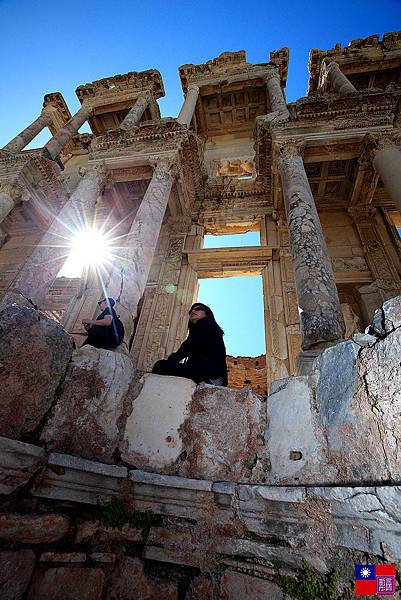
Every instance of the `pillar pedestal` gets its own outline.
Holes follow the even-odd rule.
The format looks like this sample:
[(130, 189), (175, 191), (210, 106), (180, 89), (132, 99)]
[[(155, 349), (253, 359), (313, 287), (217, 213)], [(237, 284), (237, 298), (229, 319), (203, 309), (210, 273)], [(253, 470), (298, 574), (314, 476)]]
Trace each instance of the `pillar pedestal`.
[(302, 349), (307, 350), (318, 344), (342, 339), (345, 329), (344, 322), (331, 263), (319, 218), (301, 156), (302, 145), (292, 139), (280, 143), (279, 169), (281, 177), (291, 248), (302, 339)]

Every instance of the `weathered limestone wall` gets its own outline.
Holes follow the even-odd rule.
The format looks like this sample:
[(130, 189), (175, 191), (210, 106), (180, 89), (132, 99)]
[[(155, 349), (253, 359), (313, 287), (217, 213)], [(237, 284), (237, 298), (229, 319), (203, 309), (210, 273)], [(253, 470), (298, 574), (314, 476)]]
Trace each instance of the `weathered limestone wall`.
[[(60, 325), (31, 309), (17, 307), (1, 312), (0, 362), (9, 361), (0, 373), (3, 413), (9, 398), (14, 398), (13, 407), (0, 421), (8, 425), (0, 440), (0, 592), (4, 598), (67, 600), (90, 594), (92, 599), (127, 597), (135, 579), (135, 592), (150, 600), (160, 597), (189, 600), (218, 597), (234, 600), (250, 597), (291, 598), (306, 577), (311, 586), (328, 585), (334, 599), (352, 586), (354, 563), (401, 561), (400, 458), (396, 442), (399, 436), (401, 340), (401, 296), (386, 302), (373, 323), (378, 337), (362, 335), (326, 350), (315, 362), (312, 376), (289, 378), (275, 383), (267, 402), (250, 391), (195, 384), (185, 379), (137, 374), (128, 355), (86, 347), (72, 353), (71, 340)], [(25, 339), (28, 356), (21, 356), (17, 331)], [(338, 573), (338, 581), (330, 576), (332, 569)], [(19, 355), (24, 367), (13, 359)], [(57, 378), (47, 377), (57, 370)]]
[(252, 388), (257, 394), (263, 395), (267, 394), (266, 355), (261, 355), (257, 357), (237, 357), (227, 356), (228, 376), (228, 383), (229, 387), (240, 388), (248, 386)]
[[(229, 134), (212, 137), (206, 142), (204, 156), (205, 167), (210, 179), (220, 175), (231, 175), (229, 168), (228, 161), (232, 161), (236, 159), (243, 161), (252, 161), (255, 153), (253, 146), (253, 141), (249, 134), (239, 133), (234, 134)], [(226, 170), (219, 173), (218, 169), (218, 165), (227, 166)]]

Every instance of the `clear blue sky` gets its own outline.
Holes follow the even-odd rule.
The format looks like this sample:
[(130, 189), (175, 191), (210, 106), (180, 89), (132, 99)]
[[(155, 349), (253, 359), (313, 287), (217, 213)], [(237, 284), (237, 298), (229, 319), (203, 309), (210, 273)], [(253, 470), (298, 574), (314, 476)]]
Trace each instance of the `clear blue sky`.
[[(186, 63), (202, 63), (226, 51), (246, 50), (248, 62), (268, 62), (270, 51), (286, 46), (290, 47), (290, 64), (286, 98), (291, 101), (305, 94), (308, 79), (307, 62), (310, 48), (330, 49), (338, 42), (346, 45), (352, 39), (401, 29), (401, 0), (337, 0), (334, 4), (312, 3), (301, 0), (290, 0), (286, 2), (224, 1), (160, 1), (145, 2), (92, 0), (72, 0), (63, 4), (48, 0), (0, 0), (0, 38), (3, 46), (0, 61), (1, 82), (0, 91), (0, 148), (40, 113), (44, 93), (61, 91), (73, 113), (80, 107), (74, 89), (81, 84), (119, 73), (156, 68), (162, 73), (167, 97), (159, 101), (163, 116), (177, 116), (183, 99), (177, 71), (180, 65)], [(256, 355), (264, 350), (256, 340), (255, 332), (262, 332), (261, 295), (260, 278), (246, 278), (255, 286), (246, 295), (246, 308), (223, 325), (227, 331), (226, 340), (231, 354)], [(238, 298), (235, 280), (222, 280), (227, 282), (226, 292), (219, 291), (218, 296), (225, 299), (225, 307), (234, 305)], [(234, 331), (239, 345), (229, 342), (229, 331)], [(218, 303), (212, 295), (207, 299), (213, 308)], [(259, 315), (259, 321), (253, 322), (247, 319), (252, 315)], [(240, 322), (244, 323), (244, 333), (239, 330)], [(47, 139), (41, 136), (39, 146)]]

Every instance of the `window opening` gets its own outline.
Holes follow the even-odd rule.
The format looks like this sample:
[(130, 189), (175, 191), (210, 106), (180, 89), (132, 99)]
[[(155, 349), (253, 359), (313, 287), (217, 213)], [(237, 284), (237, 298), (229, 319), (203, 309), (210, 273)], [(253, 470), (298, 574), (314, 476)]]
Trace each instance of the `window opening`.
[(199, 281), (198, 301), (209, 305), (214, 312), (216, 320), (225, 332), (224, 339), (228, 355), (235, 357), (258, 357), (266, 352), (265, 343), (262, 275), (204, 279)]
[(204, 237), (204, 248), (212, 248), (235, 247), (256, 246), (260, 246), (260, 231), (247, 231), (249, 232), (237, 234), (228, 234), (216, 235), (206, 234)]

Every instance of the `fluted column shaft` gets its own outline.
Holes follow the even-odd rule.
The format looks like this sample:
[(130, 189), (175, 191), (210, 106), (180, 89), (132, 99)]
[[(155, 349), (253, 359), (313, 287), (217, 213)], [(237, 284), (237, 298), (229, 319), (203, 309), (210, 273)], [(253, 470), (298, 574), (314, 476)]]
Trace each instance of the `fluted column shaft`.
[(170, 164), (162, 162), (157, 164), (152, 177), (129, 232), (123, 240), (123, 249), (117, 252), (123, 265), (120, 272), (115, 268), (110, 281), (109, 292), (114, 298), (118, 297), (120, 290), (122, 290), (117, 308), (125, 327), (125, 339), (128, 344), (131, 339), (138, 303), (144, 292), (155, 251), (173, 182), (173, 177), (170, 171)]
[(45, 146), (45, 155), (47, 155), (54, 159), (58, 156), (65, 146), (72, 138), (77, 133), (79, 129), (91, 114), (91, 108), (85, 104), (83, 104), (76, 114), (61, 128)]
[(138, 125), (143, 114), (149, 104), (149, 98), (147, 94), (141, 94), (137, 99), (134, 105), (130, 110), (120, 125), (120, 129), (125, 130), (129, 130), (134, 127)]
[(44, 128), (50, 124), (51, 120), (51, 108), (47, 106), (42, 111), (38, 118), (34, 121), (14, 138), (2, 149), (14, 153), (18, 153), (34, 139)]
[(188, 88), (186, 97), (179, 114), (177, 118), (178, 122), (189, 127), (195, 110), (196, 104), (199, 94), (199, 87), (194, 84), (190, 84)]
[(47, 293), (71, 250), (71, 243), (76, 232), (91, 223), (97, 198), (103, 191), (106, 181), (106, 172), (104, 167), (98, 167), (85, 173), (76, 190), (58, 214), (47, 231), (24, 264), (16, 279), (13, 283), (13, 288), (6, 293), (0, 305), (0, 309), (4, 308), (12, 303), (25, 304), (24, 296), (31, 299), (40, 308)]
[(271, 112), (276, 112), (287, 113), (288, 111), (281, 86), (279, 73), (276, 68), (270, 68), (266, 76), (266, 84), (270, 101), (271, 107)]
[(401, 134), (398, 132), (380, 137), (373, 141), (372, 156), (372, 160), (374, 168), (380, 176), (386, 189), (394, 202), (398, 211), (401, 213), (401, 152), (398, 146), (401, 146)]
[(302, 340), (302, 348), (306, 350), (319, 343), (343, 338), (345, 328), (332, 267), (321, 225), (300, 152), (299, 144), (294, 142), (286, 142), (281, 145), (279, 161), (279, 165), (289, 232), (298, 305), (300, 313), (300, 321)]
[(353, 85), (344, 74), (337, 63), (333, 61), (324, 60), (324, 67), (330, 79), (332, 86), (333, 90), (338, 93), (343, 95), (357, 92), (356, 88)]

